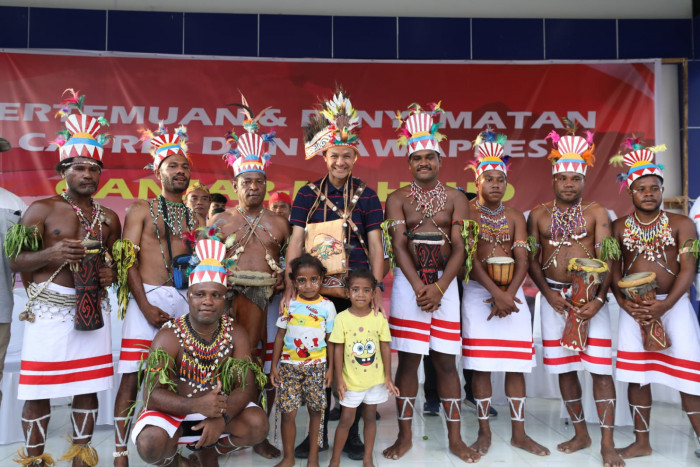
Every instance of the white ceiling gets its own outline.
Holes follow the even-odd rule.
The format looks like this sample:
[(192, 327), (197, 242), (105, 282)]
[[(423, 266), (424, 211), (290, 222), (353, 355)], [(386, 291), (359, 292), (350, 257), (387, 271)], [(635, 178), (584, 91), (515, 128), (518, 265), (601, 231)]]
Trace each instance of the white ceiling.
[(450, 17), (541, 18), (692, 18), (692, 0), (422, 0), (272, 0), (153, 0), (44, 0), (14, 1), (0, 0), (0, 6), (22, 6), (68, 8), (155, 11), (215, 12), (238, 13), (326, 15), (347, 16), (403, 16)]

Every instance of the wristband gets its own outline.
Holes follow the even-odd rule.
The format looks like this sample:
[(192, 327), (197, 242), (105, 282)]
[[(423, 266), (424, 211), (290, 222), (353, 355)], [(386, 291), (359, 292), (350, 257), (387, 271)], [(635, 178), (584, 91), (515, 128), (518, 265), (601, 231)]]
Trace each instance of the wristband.
[(599, 301), (604, 305), (606, 302), (606, 300), (598, 296), (595, 296), (595, 299)]
[(221, 414), (225, 422), (226, 426), (230, 423), (230, 418), (225, 412)]
[(444, 296), (444, 292), (441, 288), (437, 282), (435, 282), (434, 285), (436, 285), (436, 286), (443, 296)]

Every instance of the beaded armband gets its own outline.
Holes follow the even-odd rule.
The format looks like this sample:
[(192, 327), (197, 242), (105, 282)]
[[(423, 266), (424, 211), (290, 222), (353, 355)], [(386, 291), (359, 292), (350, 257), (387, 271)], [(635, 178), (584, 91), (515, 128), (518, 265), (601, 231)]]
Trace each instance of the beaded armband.
[(519, 241), (514, 241), (512, 246), (511, 249), (512, 250), (516, 248), (525, 248), (529, 253), (531, 250), (530, 244), (526, 241), (518, 240)]

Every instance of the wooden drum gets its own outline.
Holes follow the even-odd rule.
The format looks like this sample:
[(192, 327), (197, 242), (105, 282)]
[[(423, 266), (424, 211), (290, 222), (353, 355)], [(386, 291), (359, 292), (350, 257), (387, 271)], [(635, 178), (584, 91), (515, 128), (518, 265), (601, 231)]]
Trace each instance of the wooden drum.
[(103, 317), (101, 311), (101, 302), (104, 289), (100, 286), (99, 275), (99, 270), (102, 265), (102, 256), (101, 243), (96, 240), (86, 240), (81, 243), (86, 247), (87, 252), (80, 265), (73, 267), (74, 284), (76, 292), (76, 304), (74, 324), (74, 329), (83, 331), (96, 330), (102, 328), (104, 325)]
[(487, 272), (489, 276), (501, 290), (506, 290), (513, 280), (514, 268), (515, 262), (513, 258), (504, 256), (495, 256), (486, 259)]
[[(638, 272), (623, 277), (617, 284), (627, 299), (639, 304), (643, 301), (648, 301), (655, 300), (656, 296), (656, 284), (655, 280), (656, 276), (654, 272)], [(648, 351), (658, 351), (666, 349), (670, 347), (671, 343), (660, 320), (656, 319), (647, 325), (640, 325), (644, 349)]]
[[(568, 270), (572, 272), (571, 302), (574, 306), (579, 307), (593, 300), (597, 293), (599, 286), (608, 270), (607, 264), (601, 260), (585, 258), (572, 258), (569, 263)], [(582, 320), (576, 317), (573, 308), (569, 308), (560, 344), (564, 347), (572, 350), (581, 351), (586, 350), (589, 326), (589, 320)]]

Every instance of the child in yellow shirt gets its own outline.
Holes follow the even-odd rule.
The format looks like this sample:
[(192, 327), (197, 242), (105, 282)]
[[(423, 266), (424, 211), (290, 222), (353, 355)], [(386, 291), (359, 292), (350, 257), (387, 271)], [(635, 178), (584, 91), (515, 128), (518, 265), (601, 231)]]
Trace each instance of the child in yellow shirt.
[(363, 412), (365, 452), (363, 460), (363, 466), (373, 465), (372, 453), (376, 434), (376, 405), (387, 401), (389, 393), (399, 396), (399, 390), (393, 383), (391, 378), (390, 347), (391, 337), (388, 323), (382, 314), (373, 312), (372, 303), (377, 282), (370, 271), (365, 268), (351, 270), (346, 281), (346, 290), (352, 305), (346, 312), (337, 314), (329, 342), (342, 345), (334, 345), (333, 355), (336, 379), (340, 403), (344, 407), (335, 434), (332, 457), (329, 466), (338, 466), (342, 449), (346, 441), (349, 429), (354, 420), (357, 407), (364, 402)]

